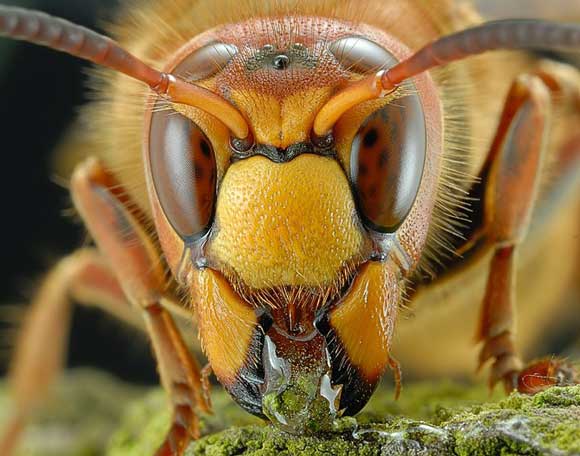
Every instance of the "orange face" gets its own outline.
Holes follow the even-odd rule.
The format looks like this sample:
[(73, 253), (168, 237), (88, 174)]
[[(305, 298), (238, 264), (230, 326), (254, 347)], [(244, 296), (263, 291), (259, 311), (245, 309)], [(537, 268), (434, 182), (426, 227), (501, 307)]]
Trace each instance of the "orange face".
[(417, 265), (427, 238), (439, 174), (441, 150), (441, 108), (433, 82), (423, 75), (385, 99), (363, 103), (348, 111), (336, 124), (331, 138), (312, 138), (313, 119), (330, 97), (346, 84), (410, 54), (399, 41), (374, 28), (313, 17), (290, 17), (282, 19), (257, 20), (223, 27), (202, 34), (180, 50), (166, 70), (212, 90), (229, 100), (248, 119), (254, 144), (239, 144), (220, 121), (195, 108), (158, 102), (147, 124), (146, 158), (150, 195), (162, 248), (177, 280), (189, 291), (197, 315), (202, 345), (217, 377), (239, 403), (252, 413), (267, 417), (291, 431), (310, 427), (316, 411), (324, 410), (328, 416), (357, 413), (367, 401), (391, 359), (390, 346), (404, 280)]

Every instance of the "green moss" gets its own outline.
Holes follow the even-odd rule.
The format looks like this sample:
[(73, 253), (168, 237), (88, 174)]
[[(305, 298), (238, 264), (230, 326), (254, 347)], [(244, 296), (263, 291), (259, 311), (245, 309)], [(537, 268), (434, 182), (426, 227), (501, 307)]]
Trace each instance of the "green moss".
[[(169, 425), (170, 413), (164, 392), (156, 389), (147, 394), (144, 398), (130, 405), (127, 409), (123, 419), (123, 425), (118, 432), (113, 435), (109, 447), (108, 456), (143, 456), (154, 454), (154, 450), (161, 444)], [(212, 415), (204, 415), (200, 421), (202, 435), (211, 435), (231, 426), (244, 426), (262, 424), (261, 420), (246, 413), (238, 406), (224, 393), (220, 390), (217, 394), (213, 394), (213, 406), (216, 413)]]
[[(232, 455), (270, 456), (303, 455), (431, 455), (486, 456), (545, 455), (580, 456), (580, 387), (554, 388), (532, 397), (515, 394), (507, 398), (499, 394), (490, 397), (483, 386), (473, 387), (449, 382), (408, 384), (401, 399), (396, 403), (389, 388), (380, 388), (362, 414), (355, 418), (347, 417), (335, 421), (331, 429), (311, 435), (293, 436), (282, 432), (245, 413), (218, 387), (213, 394), (215, 415), (202, 417), (203, 438), (189, 446), (187, 455), (227, 456)], [(142, 390), (129, 388), (99, 374), (71, 375), (61, 386), (50, 411), (43, 413), (28, 432), (25, 455), (30, 456), (84, 456), (102, 454), (113, 456), (150, 456), (161, 442), (168, 427), (170, 415), (164, 393), (157, 389), (143, 395)], [(55, 446), (56, 436), (67, 436), (69, 443)], [(0, 388), (0, 423), (6, 403)], [(107, 436), (113, 428), (117, 430), (107, 444)], [(124, 410), (121, 425), (118, 425), (120, 410)]]
[(498, 388), (492, 394), (484, 384), (470, 385), (448, 380), (443, 380), (435, 383), (431, 382), (422, 382), (406, 385), (399, 399), (395, 400), (394, 395), (388, 388), (384, 388), (374, 395), (364, 410), (364, 414), (360, 419), (364, 420), (368, 418), (379, 419), (387, 414), (392, 415), (404, 415), (409, 418), (426, 421), (436, 424), (446, 421), (461, 409), (469, 407), (476, 409), (480, 404), (497, 402), (505, 397)]
[(253, 426), (246, 428), (234, 428), (217, 435), (211, 436), (189, 447), (186, 456), (199, 456), (203, 455), (212, 456), (224, 456), (234, 454), (242, 454), (256, 456), (262, 456), (273, 455), (286, 456), (302, 454), (317, 455), (335, 455), (339, 456), (348, 454), (375, 455), (376, 451), (366, 442), (353, 439), (323, 439), (309, 436), (298, 438), (290, 438), (285, 434), (270, 427), (265, 428)]
[(286, 382), (265, 395), (263, 399), (263, 413), (274, 423), (278, 423), (282, 429), (295, 433), (305, 432), (315, 434), (332, 430), (337, 404), (331, 404), (327, 398), (322, 397), (319, 391), (320, 386), (318, 376), (308, 374), (286, 380)]
[[(490, 397), (484, 387), (472, 387), (448, 382), (411, 384), (399, 402), (393, 401), (391, 390), (380, 389), (362, 414), (356, 418), (346, 417), (335, 421), (332, 430), (313, 435), (294, 436), (280, 431), (271, 426), (257, 425), (231, 427), (232, 421), (220, 423), (225, 430), (207, 436), (189, 446), (187, 456), (199, 455), (210, 456), (246, 455), (252, 456), (319, 455), (379, 455), (386, 454), (409, 455), (444, 455), (475, 456), (500, 455), (504, 456), (553, 454), (558, 455), (580, 455), (580, 387), (555, 388), (532, 397), (515, 394), (502, 400), (500, 394)], [(164, 434), (161, 423), (156, 419), (158, 426), (155, 431), (142, 422), (141, 438), (136, 437), (120, 452), (113, 441), (111, 455), (116, 456), (147, 454), (151, 447), (143, 445), (144, 440), (151, 441), (150, 433)], [(243, 425), (249, 418), (240, 411), (236, 413), (238, 425)], [(226, 405), (225, 400), (217, 408), (216, 418), (221, 415), (220, 406)], [(136, 426), (129, 414), (127, 426)], [(223, 394), (216, 391), (216, 397), (223, 401)]]
[(155, 449), (161, 445), (163, 438), (169, 427), (170, 411), (166, 405), (165, 396), (162, 391), (156, 391), (147, 395), (144, 399), (130, 405), (125, 414), (122, 428), (112, 437), (110, 456), (129, 456), (152, 455), (155, 453)]
[[(120, 418), (130, 403), (143, 396), (145, 389), (128, 385), (116, 380), (105, 374), (89, 370), (79, 369), (66, 374), (54, 388), (46, 406), (38, 412), (30, 426), (28, 426), (18, 456), (93, 456), (102, 455), (105, 447), (111, 435), (119, 426)], [(0, 381), (0, 434), (3, 428), (3, 423), (8, 419), (11, 408), (5, 385)]]
[(580, 455), (580, 386), (564, 388), (554, 388), (532, 397), (515, 394), (497, 403), (487, 404), (477, 409), (469, 409), (455, 416), (443, 426), (453, 434), (456, 443), (455, 452), (460, 455), (522, 455), (551, 454)]
[(555, 448), (566, 448), (570, 452), (574, 454), (580, 454), (580, 430), (571, 426), (567, 423), (561, 423), (554, 428), (551, 432), (547, 433), (548, 438), (543, 441), (545, 446), (551, 445)]

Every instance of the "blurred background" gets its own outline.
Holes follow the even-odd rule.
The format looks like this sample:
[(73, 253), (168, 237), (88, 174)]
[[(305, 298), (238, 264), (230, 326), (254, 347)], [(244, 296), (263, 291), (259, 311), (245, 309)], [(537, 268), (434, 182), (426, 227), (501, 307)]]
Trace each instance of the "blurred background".
[[(66, 214), (71, 205), (67, 191), (51, 177), (51, 153), (62, 138), (80, 106), (86, 101), (84, 87), (87, 64), (77, 59), (40, 47), (0, 38), (0, 137), (3, 162), (0, 180), (0, 202), (2, 210), (0, 231), (0, 376), (5, 368), (6, 340), (12, 337), (8, 326), (1, 321), (15, 317), (14, 307), (27, 303), (38, 280), (59, 258), (81, 245), (84, 239), (83, 229)], [(68, 365), (92, 365), (107, 369), (124, 379), (146, 383), (157, 381), (147, 342), (143, 336), (115, 322), (96, 310), (76, 307), (74, 311)], [(4, 4), (36, 8), (98, 30), (100, 20), (111, 18), (119, 0), (0, 0)], [(479, 0), (480, 6), (488, 17), (529, 16), (580, 18), (580, 0), (553, 0), (549, 2), (537, 0)]]
[[(62, 256), (72, 251), (84, 242), (84, 229), (68, 215), (71, 204), (67, 191), (52, 174), (51, 163), (52, 153), (72, 122), (79, 107), (86, 102), (86, 70), (88, 64), (75, 58), (40, 47), (0, 38), (0, 149), (4, 158), (0, 183), (0, 204), (2, 208), (0, 231), (0, 374), (4, 372), (12, 333), (5, 321), (19, 318), (13, 307), (27, 304), (40, 278)], [(145, 338), (134, 330), (127, 328), (97, 310), (77, 307), (74, 311), (68, 364), (72, 366), (93, 365), (105, 368), (128, 380), (146, 382), (156, 382), (156, 375)], [(101, 21), (112, 17), (119, 0), (1, 0), (6, 5), (36, 8), (98, 30)]]

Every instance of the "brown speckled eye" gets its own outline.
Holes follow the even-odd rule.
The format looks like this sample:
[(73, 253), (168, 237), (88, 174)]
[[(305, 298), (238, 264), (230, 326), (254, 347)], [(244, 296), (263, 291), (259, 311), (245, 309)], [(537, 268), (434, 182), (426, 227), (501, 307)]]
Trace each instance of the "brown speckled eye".
[(151, 168), (154, 186), (164, 213), (176, 232), (184, 239), (200, 237), (209, 229), (214, 209), (216, 189), (216, 162), (212, 146), (208, 138), (198, 126), (186, 117), (171, 111), (164, 111), (153, 114), (150, 136), (150, 152)]
[(370, 115), (362, 124), (353, 141), (351, 148), (351, 178), (357, 196), (359, 211), (369, 227), (381, 232), (393, 232), (400, 226), (409, 212), (416, 198), (421, 181), (426, 155), (426, 130), (424, 114), (418, 95), (410, 95), (394, 101)]
[[(401, 225), (413, 205), (420, 186), (426, 154), (426, 130), (424, 113), (418, 95), (410, 95), (395, 100), (371, 114), (361, 125), (352, 143), (351, 150), (351, 179), (356, 195), (360, 214), (368, 227), (379, 232), (393, 232)], [(398, 61), (391, 53), (373, 41), (361, 36), (349, 36), (338, 39), (329, 45), (329, 50), (346, 70), (363, 74), (394, 66)]]
[[(194, 239), (204, 235), (210, 227), (214, 209), (216, 194), (216, 163), (212, 144), (200, 127), (186, 117), (172, 110), (156, 109), (152, 116), (150, 134), (150, 160), (153, 183), (162, 208), (168, 220), (177, 233), (184, 239)], [(175, 75), (191, 81), (201, 80), (212, 76), (224, 68), (237, 52), (237, 48), (232, 45), (216, 41), (199, 48), (183, 59), (173, 71)], [(159, 102), (157, 108), (165, 107), (163, 102)]]

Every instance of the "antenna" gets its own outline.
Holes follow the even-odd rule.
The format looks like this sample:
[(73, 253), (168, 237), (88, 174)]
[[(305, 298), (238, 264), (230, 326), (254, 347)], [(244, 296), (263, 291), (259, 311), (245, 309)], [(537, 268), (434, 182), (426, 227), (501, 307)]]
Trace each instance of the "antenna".
[(239, 111), (224, 98), (204, 88), (187, 82), (167, 73), (156, 70), (122, 48), (111, 39), (86, 28), (41, 12), (19, 8), (0, 5), (0, 35), (48, 47), (112, 69), (125, 74), (148, 85), (152, 90), (161, 96), (169, 98), (171, 102), (189, 105), (208, 112), (224, 123), (239, 140), (249, 138), (249, 126)]
[(329, 133), (338, 119), (347, 111), (359, 103), (378, 98), (395, 90), (401, 83), (430, 69), (437, 67), (478, 54), (493, 50), (543, 49), (550, 50), (578, 50), (580, 46), (580, 26), (575, 24), (566, 24), (537, 20), (509, 19), (490, 22), (443, 37), (427, 45), (408, 58), (400, 62), (388, 70), (384, 70), (351, 84), (339, 92), (322, 107), (314, 122), (314, 136), (323, 137)]

